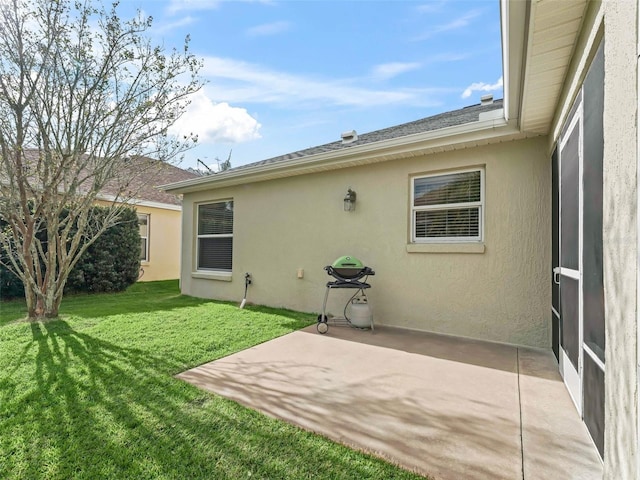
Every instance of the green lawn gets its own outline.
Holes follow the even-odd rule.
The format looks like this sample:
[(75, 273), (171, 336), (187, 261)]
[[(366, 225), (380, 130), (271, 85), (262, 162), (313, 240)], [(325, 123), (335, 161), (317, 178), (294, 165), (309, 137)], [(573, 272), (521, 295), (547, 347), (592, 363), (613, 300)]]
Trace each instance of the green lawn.
[(258, 478), (279, 479), (363, 479), (420, 478), (386, 463), (208, 393), (172, 377), (188, 368), (238, 351), (313, 323), (314, 316), (283, 310), (252, 307), (241, 310), (234, 304), (208, 301), (180, 295), (175, 281), (140, 283), (121, 294), (70, 297), (63, 302), (60, 320), (38, 323), (19, 321), (26, 315), (23, 302), (7, 302), (0, 304), (0, 479), (136, 479), (226, 479)]

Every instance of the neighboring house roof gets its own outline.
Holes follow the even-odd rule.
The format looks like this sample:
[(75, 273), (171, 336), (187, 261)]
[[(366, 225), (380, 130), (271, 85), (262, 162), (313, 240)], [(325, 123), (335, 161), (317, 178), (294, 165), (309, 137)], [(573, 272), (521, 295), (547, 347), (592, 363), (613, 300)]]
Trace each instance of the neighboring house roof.
[[(181, 205), (181, 200), (179, 196), (175, 194), (168, 193), (158, 187), (159, 185), (199, 178), (199, 175), (179, 168), (169, 163), (147, 157), (131, 157), (127, 163), (127, 167), (119, 174), (127, 176), (131, 179), (128, 189), (133, 193), (137, 204), (140, 201), (176, 205)], [(107, 185), (101, 192), (106, 195), (112, 195), (118, 190), (115, 185)], [(146, 172), (141, 176), (140, 172)]]
[[(125, 198), (131, 199), (128, 203), (169, 208), (173, 210), (179, 209), (181, 202), (180, 194), (169, 193), (158, 187), (168, 183), (185, 181), (200, 177), (191, 171), (181, 169), (169, 163), (143, 156), (134, 156), (126, 159), (115, 177), (110, 180), (101, 190), (98, 199), (112, 201), (119, 192), (125, 192)], [(27, 171), (35, 172), (39, 154), (37, 149), (26, 149), (24, 158), (27, 163)], [(91, 175), (86, 167), (82, 171), (87, 177), (87, 187), (80, 185), (80, 192), (84, 188), (89, 188)], [(37, 183), (36, 173), (30, 173), (29, 178)]]
[(356, 140), (349, 142), (338, 141), (302, 150), (237, 167), (217, 174), (162, 186), (167, 192), (184, 193), (239, 184), (254, 181), (261, 181), (339, 168), (348, 167), (447, 150), (469, 145), (477, 145), (510, 138), (523, 138), (528, 135), (519, 131), (505, 119), (502, 99), (439, 114), (403, 124), (363, 134), (358, 134)]

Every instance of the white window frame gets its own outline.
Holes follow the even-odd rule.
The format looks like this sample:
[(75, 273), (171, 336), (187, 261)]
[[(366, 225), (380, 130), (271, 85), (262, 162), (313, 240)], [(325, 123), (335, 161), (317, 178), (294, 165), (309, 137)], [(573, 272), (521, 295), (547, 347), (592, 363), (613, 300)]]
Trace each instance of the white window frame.
[(140, 227), (140, 221), (141, 217), (146, 217), (146, 228), (147, 226), (146, 236), (140, 236), (146, 240), (145, 247), (144, 257), (139, 260), (144, 263), (148, 263), (150, 255), (149, 256), (150, 250), (149, 246), (150, 240), (150, 214), (142, 213), (137, 213), (138, 219), (138, 227)]
[[(195, 270), (197, 272), (216, 273), (220, 273), (224, 275), (231, 275), (231, 270), (223, 270), (211, 268), (204, 268), (200, 267), (199, 254), (200, 250), (199, 245), (199, 240), (209, 238), (233, 238), (234, 234), (199, 234), (199, 217), (200, 207), (220, 203), (234, 202), (235, 201), (231, 198), (221, 200), (209, 201), (196, 204), (195, 229), (195, 236), (196, 240), (195, 249), (196, 253), (195, 258), (196, 259)], [(234, 229), (235, 227), (235, 202), (233, 211), (234, 215)], [(233, 267), (233, 257), (232, 259), (232, 269)]]
[[(411, 236), (411, 242), (417, 244), (450, 243), (479, 243), (484, 241), (484, 224), (485, 196), (485, 167), (475, 167), (446, 171), (440, 171), (436, 173), (412, 176), (410, 184), (411, 191), (410, 214)], [(480, 201), (451, 204), (444, 204), (424, 206), (415, 206), (415, 181), (425, 178), (472, 172), (480, 171)], [(474, 237), (434, 237), (432, 238), (416, 237), (416, 212), (420, 211), (437, 210), (449, 210), (467, 208), (470, 207), (478, 207), (479, 211), (479, 227), (478, 231), (479, 235)]]

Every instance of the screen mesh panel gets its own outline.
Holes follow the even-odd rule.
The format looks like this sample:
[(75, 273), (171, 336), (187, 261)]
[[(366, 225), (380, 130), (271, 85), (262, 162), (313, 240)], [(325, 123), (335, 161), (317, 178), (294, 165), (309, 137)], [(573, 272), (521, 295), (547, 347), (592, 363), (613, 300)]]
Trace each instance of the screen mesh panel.
[(579, 369), (578, 363), (580, 346), (579, 341), (579, 284), (577, 280), (563, 276), (561, 278), (561, 295), (562, 325), (561, 344), (577, 372)]
[(589, 355), (585, 353), (584, 358), (584, 374), (583, 378), (584, 400), (584, 420), (601, 457), (604, 455), (604, 439), (605, 417), (605, 374)]
[(578, 271), (579, 257), (578, 253), (579, 241), (579, 164), (580, 134), (579, 122), (570, 133), (569, 137), (561, 152), (561, 248), (560, 259), (563, 266)]
[(604, 58), (603, 45), (600, 46), (587, 75), (584, 87), (584, 112), (583, 211), (583, 261), (584, 341), (603, 363), (605, 360), (605, 314), (603, 268), (603, 151), (604, 145), (603, 126), (604, 104)]

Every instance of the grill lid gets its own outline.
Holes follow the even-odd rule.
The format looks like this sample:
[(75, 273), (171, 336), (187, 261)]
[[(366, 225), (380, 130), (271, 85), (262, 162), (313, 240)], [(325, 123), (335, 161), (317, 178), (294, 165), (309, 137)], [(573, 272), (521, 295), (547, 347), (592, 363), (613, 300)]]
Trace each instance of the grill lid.
[(342, 256), (334, 261), (331, 266), (335, 269), (353, 269), (360, 270), (364, 268), (364, 264), (358, 259), (354, 257), (350, 256)]

